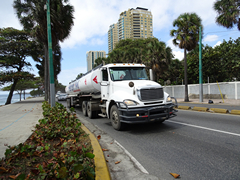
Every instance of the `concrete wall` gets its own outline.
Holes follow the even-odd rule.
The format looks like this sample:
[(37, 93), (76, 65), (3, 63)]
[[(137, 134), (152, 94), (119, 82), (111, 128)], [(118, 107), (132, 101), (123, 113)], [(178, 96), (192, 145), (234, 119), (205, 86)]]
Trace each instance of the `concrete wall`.
[[(215, 83), (203, 84), (203, 94), (217, 95), (221, 95), (220, 94), (219, 88), (220, 88), (222, 94), (224, 94), (226, 99), (240, 99), (240, 81), (236, 81), (234, 82), (227, 82)], [(164, 91), (171, 95), (169, 96), (173, 96), (176, 98), (184, 98), (185, 94), (185, 86), (183, 85), (176, 85), (174, 86), (164, 86)], [(199, 95), (199, 84), (190, 84), (192, 85), (188, 85), (188, 94), (194, 94)]]

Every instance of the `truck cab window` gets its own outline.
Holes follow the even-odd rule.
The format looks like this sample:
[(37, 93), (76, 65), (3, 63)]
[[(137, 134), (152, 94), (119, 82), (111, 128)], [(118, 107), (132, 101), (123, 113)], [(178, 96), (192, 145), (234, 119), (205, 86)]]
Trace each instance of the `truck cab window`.
[(108, 75), (107, 70), (102, 70), (102, 80), (104, 81), (108, 81)]

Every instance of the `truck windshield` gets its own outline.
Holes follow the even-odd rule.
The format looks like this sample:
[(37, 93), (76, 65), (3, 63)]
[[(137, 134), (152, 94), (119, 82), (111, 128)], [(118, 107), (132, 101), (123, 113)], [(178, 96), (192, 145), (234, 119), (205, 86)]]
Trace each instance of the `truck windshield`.
[(145, 70), (145, 68), (141, 67), (114, 67), (109, 69), (111, 78), (112, 81), (116, 81), (131, 80), (148, 80), (148, 78), (147, 74)]

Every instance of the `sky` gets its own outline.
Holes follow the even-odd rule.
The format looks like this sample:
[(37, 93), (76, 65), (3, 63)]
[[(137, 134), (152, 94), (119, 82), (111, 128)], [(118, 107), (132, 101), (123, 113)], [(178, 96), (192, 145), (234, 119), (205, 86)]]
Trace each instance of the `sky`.
[[(203, 35), (203, 45), (208, 45), (213, 47), (222, 43), (224, 39), (228, 41), (230, 37), (234, 39), (239, 38), (240, 33), (235, 26), (233, 29), (227, 29), (221, 26), (217, 25), (215, 21), (217, 14), (213, 9), (213, 5), (216, 0), (136, 0), (86, 0), (82, 1), (78, 0), (69, 0), (70, 4), (74, 7), (74, 25), (72, 28), (70, 36), (61, 45), (62, 56), (61, 67), (61, 72), (58, 76), (58, 81), (64, 85), (68, 85), (71, 80), (74, 80), (79, 73), (86, 73), (87, 69), (86, 56), (87, 51), (105, 50), (108, 54), (108, 40), (107, 35), (110, 25), (116, 23), (118, 20), (120, 13), (131, 8), (143, 7), (151, 11), (153, 18), (153, 36), (166, 43), (172, 50), (175, 57), (181, 60), (183, 57), (183, 50), (180, 49), (172, 44), (172, 38), (170, 35), (170, 30), (174, 29), (172, 23), (181, 13), (196, 13), (202, 20), (204, 37)], [(13, 0), (0, 0), (0, 28), (12, 27), (17, 29), (21, 29), (23, 28), (20, 23), (13, 8)], [(32, 68), (28, 70), (36, 75), (38, 75), (38, 71), (35, 66), (37, 64), (30, 58), (27, 59), (32, 63)]]

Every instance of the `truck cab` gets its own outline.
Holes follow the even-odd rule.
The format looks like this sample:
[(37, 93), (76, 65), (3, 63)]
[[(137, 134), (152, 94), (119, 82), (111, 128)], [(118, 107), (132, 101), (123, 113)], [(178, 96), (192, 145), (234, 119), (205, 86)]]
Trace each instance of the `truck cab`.
[(145, 65), (141, 64), (111, 64), (106, 67), (102, 67), (102, 82), (100, 83), (101, 87), (101, 97), (103, 101), (106, 106), (106, 114), (109, 119), (111, 119), (112, 126), (119, 131), (126, 123), (144, 123), (153, 121), (157, 121), (162, 122), (168, 118), (176, 112), (173, 108), (175, 105), (169, 95), (163, 91), (163, 89), (161, 85), (153, 81), (149, 80), (145, 69)]

